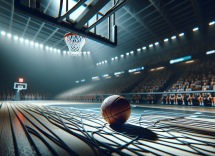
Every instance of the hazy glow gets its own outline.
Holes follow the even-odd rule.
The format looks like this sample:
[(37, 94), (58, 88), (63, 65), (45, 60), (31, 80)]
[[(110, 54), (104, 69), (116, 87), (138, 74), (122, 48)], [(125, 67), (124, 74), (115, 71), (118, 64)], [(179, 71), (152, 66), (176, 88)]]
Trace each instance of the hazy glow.
[(146, 46), (145, 46), (143, 47), (142, 48), (142, 49), (146, 49)]
[(159, 43), (160, 42), (155, 42), (155, 45), (158, 45)]
[(165, 67), (159, 67), (156, 69), (163, 69)]
[(13, 36), (9, 33), (7, 33), (7, 36), (9, 37)]
[(126, 55), (129, 55), (129, 52), (127, 52)]
[(53, 49), (55, 53), (57, 50), (56, 48)]
[(76, 83), (79, 83), (79, 81), (76, 81)]
[(114, 58), (110, 59), (113, 60), (114, 60)]
[(29, 40), (27, 39), (25, 39), (25, 43), (29, 43)]
[(88, 51), (87, 54), (90, 54), (90, 51)]
[(104, 61), (102, 61), (102, 64), (104, 64)]
[(105, 63), (107, 63), (107, 60), (105, 60)]
[(163, 42), (166, 42), (170, 39), (167, 38), (163, 40), (165, 41)]
[(110, 74), (106, 74), (102, 75), (102, 77), (108, 77), (109, 75)]
[(29, 42), (31, 43), (29, 44), (34, 45), (34, 42), (32, 41)]
[(61, 52), (59, 48), (57, 51), (59, 54)]
[(175, 39), (176, 37), (177, 36), (172, 36), (171, 39)]
[(49, 48), (52, 52), (53, 48), (52, 47)]
[(196, 31), (200, 28), (197, 27), (192, 30), (195, 31)]
[(40, 45), (36, 42), (35, 45), (37, 47)]
[(101, 65), (101, 62), (98, 63)]
[(141, 48), (138, 48), (137, 51), (141, 51)]
[(98, 63), (95, 65), (100, 65)]
[(25, 40), (22, 38), (20, 38), (20, 41), (23, 42)]
[(116, 59), (118, 59), (117, 55), (115, 58)]
[(93, 79), (98, 79), (100, 77), (96, 76), (94, 77), (91, 78)]
[(1, 31), (1, 34), (3, 35), (7, 34), (3, 31)]
[(50, 48), (47, 46), (44, 48), (48, 50)]
[(149, 47), (153, 47), (153, 44), (150, 44)]
[[(40, 47), (43, 48), (43, 44), (40, 44)], [(37, 44), (38, 44), (38, 43), (37, 42)], [(35, 43), (35, 45), (36, 45), (36, 44)]]
[(213, 21), (208, 24), (210, 25), (214, 25), (215, 23), (215, 21)]
[(132, 54), (135, 52), (133, 51), (129, 52)]
[(151, 69), (151, 71), (154, 71), (154, 69)]
[(86, 79), (82, 79), (81, 82), (84, 82), (85, 80)]
[(86, 51), (84, 51), (83, 54), (86, 54)]
[(184, 36), (184, 33), (180, 33), (179, 36)]
[(114, 75), (119, 75), (124, 73), (124, 71), (120, 71), (122, 72), (115, 72)]
[(18, 40), (18, 36), (15, 35), (14, 38), (16, 40)]
[(124, 57), (123, 53), (121, 56), (122, 57)]
[(66, 54), (66, 51), (64, 49), (63, 53)]

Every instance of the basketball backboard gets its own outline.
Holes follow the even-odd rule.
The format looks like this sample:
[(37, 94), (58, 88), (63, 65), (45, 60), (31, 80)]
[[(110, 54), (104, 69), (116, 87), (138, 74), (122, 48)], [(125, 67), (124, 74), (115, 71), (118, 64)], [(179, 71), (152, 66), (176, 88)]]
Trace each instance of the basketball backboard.
[(21, 90), (27, 90), (27, 83), (23, 83), (15, 82), (14, 85), (14, 89), (17, 89), (18, 91)]
[[(115, 12), (121, 8), (131, 0), (123, 0), (125, 1), (118, 0), (116, 3), (116, 0), (57, 0), (14, 0), (14, 8), (16, 12), (24, 16), (27, 16), (45, 23), (78, 35), (84, 36), (85, 37), (110, 46), (115, 47), (117, 44), (117, 27), (115, 24)], [(101, 34), (104, 32), (104, 28), (107, 29), (106, 34)]]

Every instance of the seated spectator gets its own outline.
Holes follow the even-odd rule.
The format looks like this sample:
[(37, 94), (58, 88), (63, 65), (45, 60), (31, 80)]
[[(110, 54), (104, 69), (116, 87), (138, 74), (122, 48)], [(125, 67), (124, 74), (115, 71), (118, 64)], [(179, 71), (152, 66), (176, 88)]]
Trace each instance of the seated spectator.
[(178, 94), (177, 92), (175, 100), (177, 102), (174, 104), (178, 105), (180, 101), (181, 103), (182, 101), (182, 105), (185, 105), (184, 100), (184, 98), (182, 94), (178, 92), (180, 91), (178, 90), (177, 89)]
[[(174, 105), (176, 101), (176, 97), (174, 93), (171, 93), (169, 96), (169, 103), (170, 105), (173, 100), (174, 104), (173, 102)], [(171, 92), (170, 89), (169, 92)]]
[(165, 90), (163, 95), (162, 93), (162, 98), (161, 99), (163, 105), (164, 103), (164, 99), (165, 101), (165, 103), (168, 104), (168, 95), (167, 95)]
[[(147, 96), (146, 100), (148, 104), (151, 99), (151, 101), (152, 105), (153, 103), (154, 96), (151, 94), (147, 94)], [(153, 91), (154, 90), (150, 89), (149, 93), (152, 93)]]

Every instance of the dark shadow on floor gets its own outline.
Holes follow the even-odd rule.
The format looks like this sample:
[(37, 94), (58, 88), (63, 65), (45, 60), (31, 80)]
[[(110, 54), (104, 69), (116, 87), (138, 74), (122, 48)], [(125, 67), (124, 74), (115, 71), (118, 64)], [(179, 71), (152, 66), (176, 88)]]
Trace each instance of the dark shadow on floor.
[(110, 129), (111, 128), (116, 131), (122, 133), (127, 134), (125, 135), (136, 136), (134, 137), (139, 136), (139, 138), (147, 139), (152, 140), (157, 140), (158, 136), (157, 138), (157, 134), (146, 128), (144, 128), (137, 126), (129, 124), (125, 124), (121, 125), (110, 125)]

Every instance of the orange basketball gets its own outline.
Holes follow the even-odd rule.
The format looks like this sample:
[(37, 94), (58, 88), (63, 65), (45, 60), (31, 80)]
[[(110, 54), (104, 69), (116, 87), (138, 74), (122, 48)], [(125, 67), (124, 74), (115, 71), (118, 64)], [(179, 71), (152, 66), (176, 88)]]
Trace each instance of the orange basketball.
[(110, 96), (105, 99), (101, 106), (101, 114), (105, 121), (112, 125), (119, 124), (123, 124), (127, 121), (131, 114), (131, 110), (130, 103), (123, 97), (119, 95), (112, 95), (114, 96)]

